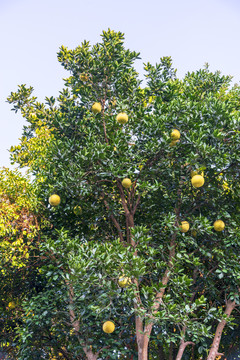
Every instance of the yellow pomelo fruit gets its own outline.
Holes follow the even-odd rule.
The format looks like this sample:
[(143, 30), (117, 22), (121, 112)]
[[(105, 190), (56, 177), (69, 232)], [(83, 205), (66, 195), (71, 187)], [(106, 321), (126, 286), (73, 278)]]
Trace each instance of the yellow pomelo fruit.
[(132, 184), (131, 180), (128, 178), (126, 178), (122, 180), (122, 186), (127, 189), (128, 188), (130, 188)]
[(178, 140), (172, 140), (170, 144), (170, 147), (176, 146), (176, 144), (180, 141)]
[(204, 182), (204, 179), (202, 175), (194, 175), (191, 180), (191, 182), (194, 187), (198, 188), (202, 186), (203, 186)]
[(82, 215), (82, 210), (81, 206), (78, 205), (74, 207), (73, 211), (76, 216)]
[(181, 232), (186, 233), (189, 229), (190, 226), (188, 222), (186, 221), (182, 221), (180, 226)]
[(116, 118), (117, 122), (121, 124), (126, 124), (128, 121), (128, 115), (125, 113), (119, 113)]
[(51, 195), (49, 198), (49, 202), (51, 206), (57, 206), (59, 205), (61, 200), (59, 195), (55, 194)]
[(12, 302), (9, 302), (8, 307), (9, 309), (13, 309), (17, 306), (16, 305), (14, 301), (10, 301)]
[(111, 333), (115, 330), (115, 326), (113, 322), (111, 321), (107, 321), (103, 324), (103, 328), (102, 326), (104, 332), (107, 333)]
[(225, 226), (225, 223), (221, 220), (216, 220), (214, 223), (214, 229), (219, 232), (224, 230)]
[(100, 113), (102, 109), (102, 107), (100, 103), (95, 102), (92, 106), (92, 112), (95, 114)]
[(181, 135), (180, 136), (180, 132), (176, 129), (174, 129), (173, 131), (172, 129), (171, 136), (172, 140), (179, 140)]
[(131, 278), (127, 277), (124, 276), (124, 274), (120, 277), (119, 277), (118, 281), (118, 285), (123, 288), (127, 286), (131, 283)]

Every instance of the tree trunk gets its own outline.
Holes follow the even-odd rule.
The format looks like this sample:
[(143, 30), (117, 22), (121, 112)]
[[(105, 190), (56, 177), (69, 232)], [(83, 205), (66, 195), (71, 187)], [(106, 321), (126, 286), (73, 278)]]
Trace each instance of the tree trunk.
[(190, 341), (185, 342), (185, 336), (187, 328), (186, 324), (185, 326), (183, 326), (181, 333), (182, 333), (182, 337), (180, 343), (179, 349), (177, 354), (176, 356), (176, 360), (181, 360), (182, 357), (185, 349), (187, 345), (194, 345), (194, 343)]
[[(143, 321), (137, 316), (135, 316), (136, 334), (137, 338), (138, 352), (138, 360), (148, 360), (148, 346), (151, 333), (152, 329), (154, 323), (152, 322), (148, 323), (144, 328), (143, 325)], [(176, 234), (174, 234), (171, 240), (170, 247), (168, 266), (162, 278), (162, 282), (163, 286), (157, 294), (154, 303), (152, 310), (153, 312), (152, 318), (153, 320), (153, 315), (157, 312), (159, 308), (162, 303), (162, 299), (164, 295), (166, 286), (170, 278), (171, 270), (173, 266), (173, 262), (172, 261), (175, 255), (175, 246)], [(135, 310), (138, 310), (138, 306), (141, 308), (142, 304), (138, 287), (138, 283), (135, 278), (135, 283), (137, 286), (136, 297)], [(173, 353), (171, 359), (169, 356), (169, 360), (173, 360)]]
[(184, 342), (185, 341), (181, 341), (181, 342), (177, 355), (176, 360), (181, 360), (183, 354), (186, 346)]
[[(69, 308), (70, 319), (71, 323), (81, 345), (84, 345), (83, 341), (79, 338), (80, 324), (79, 320), (76, 317), (74, 310), (74, 292), (73, 287), (68, 280), (67, 283), (69, 291), (69, 302), (72, 307)], [(90, 347), (88, 350), (86, 346), (83, 346), (84, 354), (85, 352), (87, 360), (97, 360), (99, 352), (96, 354), (93, 353)]]
[(142, 320), (141, 319), (137, 317), (136, 322), (137, 336), (138, 356), (138, 360), (148, 360), (148, 348), (150, 337), (151, 332), (153, 324), (151, 323), (145, 326), (144, 332), (143, 334), (141, 328), (143, 328)]
[[(217, 327), (215, 335), (207, 360), (215, 360), (216, 357), (224, 354), (219, 353), (218, 351), (220, 343), (223, 330), (227, 322), (224, 318), (222, 321), (220, 321)], [(236, 306), (236, 305), (235, 301), (233, 301), (229, 300), (228, 302), (227, 300), (226, 308), (224, 314), (228, 316), (226, 317), (229, 317)]]
[(184, 340), (181, 340), (180, 346), (177, 354), (176, 360), (181, 360), (182, 357), (185, 349), (187, 345), (194, 345), (194, 343), (190, 341), (185, 342)]
[(89, 360), (97, 360), (98, 356), (98, 352), (97, 354), (94, 354), (90, 348), (88, 351), (86, 347), (83, 347), (83, 349), (86, 355), (86, 359)]
[(98, 355), (91, 353), (87, 353), (86, 356), (87, 359), (90, 360), (97, 360), (98, 356)]
[(148, 346), (149, 340), (146, 335), (144, 335), (142, 336), (142, 340), (138, 346), (138, 360), (148, 360)]

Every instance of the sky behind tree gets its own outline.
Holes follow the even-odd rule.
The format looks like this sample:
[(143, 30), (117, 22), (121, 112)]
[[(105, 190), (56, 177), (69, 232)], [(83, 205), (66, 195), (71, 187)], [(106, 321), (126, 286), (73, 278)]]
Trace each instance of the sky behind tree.
[(239, 42), (240, 24), (239, 20), (240, 12), (240, 2), (236, 0), (170, 0), (166, 1), (160, 0), (145, 1), (141, 0), (123, 0), (119, 1), (105, 0), (100, 1), (94, 0), (43, 0), (39, 1), (25, 0), (0, 0), (0, 29), (1, 37), (0, 78), (1, 82), (0, 91), (0, 122), (2, 131), (0, 133), (0, 166), (10, 166), (8, 150), (12, 144), (17, 146), (24, 122), (20, 114), (15, 114), (5, 100), (11, 91), (17, 91), (17, 85), (24, 84), (35, 87), (34, 95), (44, 102), (44, 96), (57, 96), (63, 85), (63, 78), (69, 75), (58, 62), (56, 54), (61, 44), (73, 49), (86, 39), (90, 41), (92, 45), (99, 41), (102, 30), (110, 29), (125, 32), (125, 46), (141, 53), (141, 58), (135, 66), (143, 79), (143, 62), (149, 62), (155, 64), (162, 56), (171, 56), (179, 78), (183, 77), (186, 72), (197, 70), (203, 67), (206, 62), (210, 64), (210, 71), (220, 70), (224, 75), (233, 75), (233, 83), (240, 83), (240, 53)]

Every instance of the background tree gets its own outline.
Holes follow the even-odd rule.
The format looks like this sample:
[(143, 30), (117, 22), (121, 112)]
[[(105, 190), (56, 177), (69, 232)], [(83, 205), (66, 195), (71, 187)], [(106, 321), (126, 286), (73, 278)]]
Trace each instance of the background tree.
[[(16, 111), (21, 110), (29, 125), (25, 127), (20, 145), (12, 148), (12, 160), (23, 166), (28, 166), (38, 187), (37, 197), (46, 203), (45, 215), (53, 225), (42, 232), (47, 244), (62, 241), (58, 231), (66, 232), (67, 253), (54, 245), (53, 269), (58, 269), (64, 262), (64, 275), (60, 284), (68, 297), (64, 305), (79, 347), (79, 357), (84, 353), (89, 360), (104, 355), (98, 353), (103, 334), (100, 324), (103, 319), (92, 310), (92, 326), (98, 324), (94, 338), (98, 345), (87, 348), (79, 325), (86, 320), (74, 293), (87, 294), (86, 281), (89, 290), (94, 283), (97, 292), (85, 300), (87, 309), (104, 308), (104, 298), (113, 293), (123, 301), (117, 311), (125, 319), (116, 332), (118, 352), (114, 349), (111, 335), (106, 339), (107, 356), (119, 358), (127, 347), (120, 335), (128, 326), (123, 314), (134, 312), (135, 330), (128, 333), (129, 339), (135, 336), (137, 349), (131, 344), (136, 359), (147, 360), (149, 351), (149, 342), (159, 345), (160, 350), (170, 359), (176, 356), (178, 360), (185, 354), (188, 358), (195, 352), (209, 354), (208, 359), (215, 359), (219, 350), (219, 341), (226, 323), (239, 301), (239, 175), (240, 144), (239, 117), (239, 86), (230, 87), (231, 78), (210, 72), (208, 68), (187, 74), (183, 80), (178, 80), (170, 58), (162, 58), (156, 66), (145, 64), (147, 86), (143, 87), (133, 65), (140, 55), (124, 48), (122, 34), (109, 30), (102, 33), (102, 42), (92, 47), (85, 41), (73, 51), (61, 46), (58, 56), (59, 61), (70, 73), (58, 98), (48, 97), (44, 105), (31, 95), (33, 89), (20, 86), (18, 92), (11, 94), (8, 100)], [(112, 245), (106, 265), (111, 264), (108, 271), (101, 268), (95, 274), (82, 272), (84, 255), (81, 246), (85, 249), (91, 244), (99, 259), (105, 259), (107, 248)], [(121, 273), (132, 279), (128, 291), (119, 294), (116, 277)], [(55, 193), (61, 197), (61, 204), (55, 208), (48, 206), (48, 197)], [(204, 178), (204, 186), (194, 187), (191, 180), (192, 171)], [(213, 226), (216, 219), (225, 222), (225, 229), (217, 232)], [(214, 337), (211, 351), (209, 338), (215, 331), (219, 331), (218, 340)], [(190, 230), (183, 232), (181, 226), (183, 221), (190, 223)], [(96, 275), (100, 284), (104, 281), (103, 291), (96, 286)], [(108, 307), (110, 313), (116, 307), (113, 300)]]
[[(0, 306), (1, 315), (0, 320), (1, 329), (0, 336), (0, 345), (2, 349), (7, 351), (8, 355), (12, 354), (16, 354), (16, 344), (14, 340), (16, 335), (16, 329), (22, 321), (22, 303), (26, 295), (30, 296), (40, 285), (37, 272), (32, 265), (37, 259), (39, 243), (40, 217), (42, 206), (37, 198), (34, 185), (30, 182), (30, 178), (22, 175), (19, 171), (4, 168), (0, 170), (0, 263), (0, 285), (1, 289)], [(44, 225), (44, 220), (41, 224)]]

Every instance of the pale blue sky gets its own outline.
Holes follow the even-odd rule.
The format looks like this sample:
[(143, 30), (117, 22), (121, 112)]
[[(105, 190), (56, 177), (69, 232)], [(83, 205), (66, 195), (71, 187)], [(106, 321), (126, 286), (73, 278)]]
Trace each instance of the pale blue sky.
[(187, 71), (197, 70), (208, 61), (211, 70), (219, 70), (224, 74), (234, 75), (234, 82), (239, 83), (240, 79), (240, 49), (239, 45), (240, 25), (240, 0), (151, 0), (147, 1), (139, 0), (123, 0), (119, 1), (109, 0), (43, 0), (39, 1), (29, 0), (0, 0), (0, 32), (1, 40), (0, 73), (0, 123), (1, 127), (0, 138), (0, 166), (10, 166), (8, 149), (13, 145), (17, 145), (24, 122), (21, 116), (10, 111), (10, 106), (5, 101), (10, 92), (17, 90), (17, 85), (23, 83), (33, 86), (35, 90), (34, 94), (42, 101), (45, 96), (56, 96), (63, 85), (62, 78), (68, 75), (61, 67), (57, 60), (56, 54), (61, 44), (73, 49), (84, 40), (88, 40), (93, 44), (100, 40), (100, 33), (108, 28), (125, 33), (126, 47), (141, 52), (142, 59), (136, 66), (138, 71), (142, 73), (142, 62), (157, 62), (161, 56), (171, 56), (179, 77), (183, 76)]

